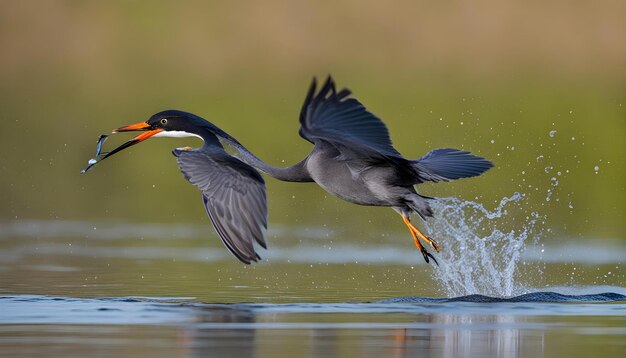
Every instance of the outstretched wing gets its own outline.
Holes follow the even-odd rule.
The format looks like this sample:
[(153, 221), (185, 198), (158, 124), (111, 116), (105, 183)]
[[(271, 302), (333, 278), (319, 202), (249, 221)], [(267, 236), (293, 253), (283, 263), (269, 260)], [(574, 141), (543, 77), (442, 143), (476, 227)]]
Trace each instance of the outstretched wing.
[(362, 148), (366, 150), (374, 151), (387, 156), (401, 156), (392, 145), (388, 130), (383, 122), (377, 117), (371, 113), (356, 98), (348, 98), (351, 93), (347, 88), (337, 92), (335, 86), (334, 80), (329, 76), (324, 84), (316, 95), (316, 79), (313, 80), (302, 108), (300, 116), (301, 127), (299, 133), (305, 139), (315, 144), (319, 140), (347, 146), (356, 149)]
[(256, 242), (266, 249), (264, 234), (267, 227), (267, 201), (264, 181), (260, 174), (252, 167), (246, 164), (222, 150), (209, 150), (205, 147), (197, 150), (174, 150), (173, 154), (177, 157), (178, 164), (185, 178), (201, 190), (204, 206), (214, 228), (227, 248), (241, 261), (248, 264), (261, 258), (255, 251), (253, 243)]

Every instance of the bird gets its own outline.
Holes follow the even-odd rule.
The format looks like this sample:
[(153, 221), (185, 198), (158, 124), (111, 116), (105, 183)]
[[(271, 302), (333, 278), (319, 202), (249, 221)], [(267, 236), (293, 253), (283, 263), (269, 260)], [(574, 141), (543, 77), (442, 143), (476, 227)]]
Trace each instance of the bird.
[[(203, 204), (215, 230), (229, 251), (243, 263), (248, 264), (260, 260), (254, 242), (266, 249), (265, 232), (267, 228), (268, 212), (265, 182), (259, 171), (281, 181), (294, 182), (314, 182), (329, 193), (348, 202), (360, 205), (390, 207), (398, 213), (411, 234), (414, 243), (426, 262), (437, 261), (421, 242), (425, 242), (437, 252), (442, 251), (438, 243), (414, 226), (409, 216), (415, 213), (424, 220), (434, 214), (429, 202), (435, 198), (418, 194), (414, 186), (426, 182), (443, 182), (480, 175), (494, 166), (492, 162), (463, 150), (448, 148), (435, 149), (418, 159), (412, 160), (404, 158), (393, 146), (387, 127), (382, 120), (372, 113), (346, 88), (337, 91), (334, 79), (329, 75), (324, 83), (317, 90), (317, 79), (313, 78), (300, 112), (300, 136), (314, 145), (311, 151), (302, 161), (288, 167), (275, 167), (261, 160), (233, 137), (212, 123), (194, 114), (178, 110), (166, 110), (155, 114), (146, 121), (118, 128), (113, 133), (141, 131), (144, 132), (105, 155), (100, 160), (152, 137), (199, 137), (205, 142), (201, 148), (186, 147), (174, 149), (173, 153), (184, 178), (201, 190)], [(235, 149), (237, 156), (227, 153), (224, 144)]]

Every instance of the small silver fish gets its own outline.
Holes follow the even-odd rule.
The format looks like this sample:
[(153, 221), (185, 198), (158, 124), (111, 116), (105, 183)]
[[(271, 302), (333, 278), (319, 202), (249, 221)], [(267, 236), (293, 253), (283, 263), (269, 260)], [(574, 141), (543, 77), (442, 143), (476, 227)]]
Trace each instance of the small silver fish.
[(104, 134), (100, 136), (98, 141), (97, 144), (96, 153), (96, 157), (100, 155), (103, 143), (105, 142), (109, 135)]
[(99, 137), (97, 144), (95, 157), (91, 159), (88, 161), (88, 165), (85, 169), (81, 170), (81, 174), (83, 174), (90, 170), (94, 165), (98, 163), (99, 160), (104, 159), (98, 157), (105, 156), (109, 153), (107, 152), (102, 153), (102, 147), (108, 136), (109, 135), (104, 135), (104, 134)]

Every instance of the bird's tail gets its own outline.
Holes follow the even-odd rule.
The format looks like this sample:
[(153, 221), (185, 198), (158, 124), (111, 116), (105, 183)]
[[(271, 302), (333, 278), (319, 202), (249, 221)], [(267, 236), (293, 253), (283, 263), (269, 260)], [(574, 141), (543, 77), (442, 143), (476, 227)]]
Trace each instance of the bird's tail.
[(477, 176), (488, 170), (494, 166), (490, 161), (484, 158), (473, 155), (466, 151), (450, 148), (433, 149), (421, 158), (411, 162), (421, 182), (426, 181), (431, 181), (435, 182), (456, 180), (457, 179)]

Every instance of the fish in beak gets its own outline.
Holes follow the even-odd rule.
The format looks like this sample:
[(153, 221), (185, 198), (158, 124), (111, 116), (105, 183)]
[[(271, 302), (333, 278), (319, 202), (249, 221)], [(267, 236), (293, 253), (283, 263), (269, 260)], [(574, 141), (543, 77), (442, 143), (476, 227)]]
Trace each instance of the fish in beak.
[(141, 122), (134, 124), (118, 128), (112, 131), (113, 134), (123, 132), (140, 131), (144, 132), (134, 138), (126, 142), (109, 152), (102, 152), (102, 147), (109, 135), (101, 135), (98, 141), (96, 151), (96, 156), (88, 161), (88, 166), (80, 172), (85, 173), (98, 163), (116, 153), (141, 142), (163, 131), (163, 129), (158, 128), (154, 128), (146, 122)]

